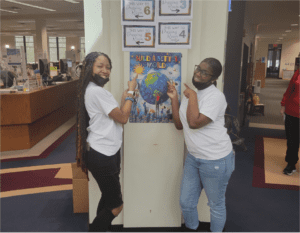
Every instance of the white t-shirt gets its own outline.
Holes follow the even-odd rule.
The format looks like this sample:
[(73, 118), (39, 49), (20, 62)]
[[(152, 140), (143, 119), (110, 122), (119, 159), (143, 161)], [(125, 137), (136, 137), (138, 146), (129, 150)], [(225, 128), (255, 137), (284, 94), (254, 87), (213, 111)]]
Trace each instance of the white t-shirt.
[(110, 92), (90, 81), (86, 89), (85, 96), (85, 103), (86, 109), (90, 118), (88, 130), (89, 132), (87, 139), (87, 141), (93, 149), (105, 155), (110, 156), (114, 155), (120, 148), (122, 143), (122, 135), (123, 129), (121, 124), (115, 121), (107, 115), (116, 107), (120, 107), (118, 103)]
[(228, 155), (233, 149), (230, 137), (227, 133), (227, 129), (224, 127), (225, 121), (224, 115), (226, 110), (227, 104), (224, 94), (220, 91), (213, 85), (203, 90), (198, 90), (197, 93), (198, 105), (200, 113), (206, 116), (213, 121), (201, 128), (197, 129), (190, 129), (188, 124), (186, 115), (187, 111), (188, 104), (188, 100), (184, 95), (183, 97), (179, 112), (181, 121), (183, 126), (185, 140), (188, 150), (194, 157), (202, 159), (211, 160), (215, 160), (220, 159)]

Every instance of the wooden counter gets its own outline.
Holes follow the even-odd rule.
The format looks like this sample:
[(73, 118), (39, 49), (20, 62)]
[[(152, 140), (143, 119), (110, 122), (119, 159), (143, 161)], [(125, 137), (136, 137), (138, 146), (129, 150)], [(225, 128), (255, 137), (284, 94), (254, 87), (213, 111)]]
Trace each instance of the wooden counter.
[(5, 151), (29, 149), (61, 125), (74, 116), (76, 112), (77, 88), (78, 79), (61, 84), (47, 87), (40, 90), (29, 92), (22, 92), (6, 94), (1, 94), (1, 146), (0, 151)]

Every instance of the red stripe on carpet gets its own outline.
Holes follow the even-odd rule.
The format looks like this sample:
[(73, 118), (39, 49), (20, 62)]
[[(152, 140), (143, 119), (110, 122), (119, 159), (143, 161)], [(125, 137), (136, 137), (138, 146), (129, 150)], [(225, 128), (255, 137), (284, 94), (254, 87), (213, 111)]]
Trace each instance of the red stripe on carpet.
[(0, 161), (2, 162), (14, 161), (25, 160), (29, 160), (45, 158), (49, 156), (51, 152), (55, 150), (76, 128), (76, 124), (75, 124), (65, 133), (52, 144), (43, 152), (38, 156), (28, 157), (14, 158), (8, 159), (4, 159)]
[(55, 176), (60, 169), (61, 168), (56, 168), (54, 169), (48, 169), (29, 171), (18, 172), (1, 174), (1, 192), (2, 192), (25, 189), (43, 187), (51, 186), (68, 184), (72, 184), (72, 179), (65, 179), (55, 178)]
[[(264, 142), (263, 140), (264, 136), (259, 135), (256, 136), (255, 145), (255, 154), (253, 172), (253, 176), (252, 185), (253, 187), (262, 188), (278, 189), (295, 190), (300, 190), (300, 186), (291, 185), (271, 184), (265, 183), (265, 177), (264, 156)], [(268, 136), (268, 138), (280, 138), (278, 137), (272, 137)]]

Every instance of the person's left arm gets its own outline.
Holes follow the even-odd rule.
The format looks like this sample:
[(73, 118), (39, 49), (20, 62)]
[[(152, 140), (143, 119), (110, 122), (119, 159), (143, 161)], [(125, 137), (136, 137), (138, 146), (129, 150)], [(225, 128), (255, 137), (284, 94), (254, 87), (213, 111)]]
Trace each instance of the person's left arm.
[(191, 129), (198, 129), (203, 127), (210, 123), (212, 120), (203, 114), (200, 113), (198, 105), (197, 93), (191, 89), (185, 84), (186, 90), (184, 91), (184, 95), (189, 99), (188, 103), (187, 112), (187, 120), (188, 124)]

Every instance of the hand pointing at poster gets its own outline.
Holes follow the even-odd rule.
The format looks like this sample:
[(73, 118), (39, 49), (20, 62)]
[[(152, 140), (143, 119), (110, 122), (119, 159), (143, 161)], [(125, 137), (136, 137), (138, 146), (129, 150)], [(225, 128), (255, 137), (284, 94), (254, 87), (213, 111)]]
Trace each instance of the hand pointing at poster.
[(193, 95), (197, 96), (197, 93), (188, 86), (188, 85), (184, 83), (184, 84), (186, 88), (186, 90), (182, 93), (187, 97), (185, 98), (190, 98), (191, 95)]
[(134, 91), (137, 84), (137, 81), (136, 81), (138, 77), (138, 74), (136, 74), (135, 78), (132, 79), (134, 80), (128, 81), (128, 85), (129, 91)]

